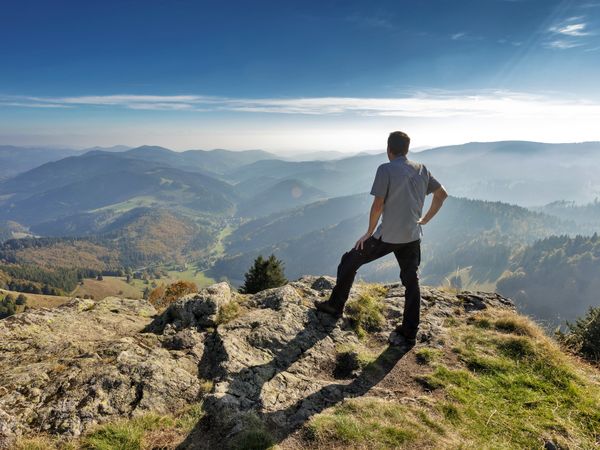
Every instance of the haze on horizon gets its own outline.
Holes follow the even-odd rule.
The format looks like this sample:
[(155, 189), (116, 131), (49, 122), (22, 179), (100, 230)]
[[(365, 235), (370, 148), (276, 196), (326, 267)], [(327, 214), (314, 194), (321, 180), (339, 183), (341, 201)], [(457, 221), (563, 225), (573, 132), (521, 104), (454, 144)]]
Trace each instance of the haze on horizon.
[(325, 150), (349, 151), (383, 148), (389, 130), (404, 129), (411, 135), (414, 147), (458, 144), (470, 141), (529, 140), (548, 142), (575, 142), (600, 140), (600, 87), (600, 2), (543, 0), (430, 1), (416, 2), (403, 1), (353, 2), (276, 2), (246, 3), (105, 1), (98, 5), (72, 1), (11, 3), (4, 6), (0, 43), (3, 66), (0, 75), (0, 144), (85, 147), (118, 145), (159, 145), (178, 150), (198, 148), (261, 149), (272, 151)]

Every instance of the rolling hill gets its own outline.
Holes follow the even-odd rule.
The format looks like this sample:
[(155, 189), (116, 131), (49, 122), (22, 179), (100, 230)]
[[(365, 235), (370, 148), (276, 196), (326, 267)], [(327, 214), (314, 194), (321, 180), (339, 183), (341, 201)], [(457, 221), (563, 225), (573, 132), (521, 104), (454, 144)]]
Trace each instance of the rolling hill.
[(50, 148), (22, 147), (7, 145), (0, 145), (0, 181), (10, 178), (27, 171), (47, 162), (59, 160), (63, 158), (77, 154), (78, 152), (72, 149)]
[[(227, 256), (216, 264), (211, 272), (213, 278), (224, 276), (236, 282), (241, 281), (242, 275), (255, 257), (259, 254), (267, 255), (273, 253), (286, 263), (286, 273), (293, 278), (306, 273), (324, 273), (334, 275), (340, 256), (350, 248), (359, 236), (363, 234), (367, 226), (370, 196), (364, 194), (325, 200), (243, 224), (227, 238), (225, 252)], [(463, 199), (450, 197), (437, 217), (424, 228), (423, 265), (422, 269), (424, 282), (434, 284), (444, 284), (447, 276), (462, 267), (474, 266), (478, 269), (472, 273), (473, 286), (495, 281), (508, 266), (510, 255), (519, 247), (533, 242), (541, 237), (564, 232), (574, 225), (552, 217), (516, 206), (502, 203)], [(395, 260), (390, 256), (365, 267), (360, 273), (368, 280), (380, 281), (398, 278), (398, 270)]]

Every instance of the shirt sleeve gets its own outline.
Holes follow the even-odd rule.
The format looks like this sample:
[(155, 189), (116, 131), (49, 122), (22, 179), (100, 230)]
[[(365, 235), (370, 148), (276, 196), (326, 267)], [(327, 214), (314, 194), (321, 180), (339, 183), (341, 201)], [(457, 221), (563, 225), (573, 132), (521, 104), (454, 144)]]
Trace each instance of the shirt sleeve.
[(381, 197), (385, 198), (387, 195), (389, 184), (389, 175), (384, 165), (380, 165), (377, 170), (375, 178), (371, 189), (370, 194), (377, 197)]
[(428, 178), (427, 191), (427, 195), (428, 195), (432, 193), (441, 187), (441, 185), (433, 175), (427, 170)]

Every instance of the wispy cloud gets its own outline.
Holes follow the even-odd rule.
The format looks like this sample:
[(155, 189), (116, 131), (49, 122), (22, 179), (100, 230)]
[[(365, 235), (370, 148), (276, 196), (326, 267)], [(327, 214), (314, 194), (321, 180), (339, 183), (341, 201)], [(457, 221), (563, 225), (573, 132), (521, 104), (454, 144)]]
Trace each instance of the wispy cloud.
[(520, 41), (516, 41), (504, 38), (500, 39), (499, 39), (496, 41), (500, 44), (508, 44), (517, 47), (521, 46), (523, 43)]
[(553, 26), (548, 29), (550, 37), (545, 43), (545, 47), (553, 49), (564, 50), (584, 46), (586, 43), (588, 37), (594, 35), (594, 33), (588, 30), (588, 24), (585, 20), (585, 16), (572, 16)]
[(64, 104), (42, 103), (25, 102), (7, 101), (0, 101), (0, 106), (24, 107), (35, 108), (68, 108), (69, 106)]
[(453, 92), (420, 92), (400, 98), (313, 97), (307, 98), (231, 98), (196, 95), (162, 96), (158, 95), (120, 95), (65, 97), (21, 97), (10, 99), (0, 99), (0, 104), (35, 108), (40, 107), (80, 107), (125, 108), (135, 110), (147, 110), (201, 112), (223, 112), (309, 115), (341, 115), (422, 118), (476, 117), (556, 117), (580, 115), (584, 117), (597, 117), (600, 121), (600, 103), (576, 99), (558, 99), (554, 96), (537, 95), (507, 91)]
[(586, 23), (572, 23), (567, 25), (551, 27), (550, 30), (552, 32), (568, 36), (577, 37), (581, 37), (590, 35), (590, 33), (586, 31), (587, 25)]
[(376, 28), (390, 30), (394, 28), (390, 20), (384, 17), (372, 15), (372, 16), (352, 15), (345, 18), (349, 22), (364, 28)]
[(466, 32), (457, 32), (459, 33), (455, 33), (450, 36), (452, 40), (460, 40), (466, 38), (467, 34)]
[(550, 41), (546, 43), (546, 47), (548, 48), (564, 50), (565, 49), (569, 49), (579, 47), (583, 45), (583, 43), (579, 42), (563, 40), (557, 39), (559, 40), (556, 40)]

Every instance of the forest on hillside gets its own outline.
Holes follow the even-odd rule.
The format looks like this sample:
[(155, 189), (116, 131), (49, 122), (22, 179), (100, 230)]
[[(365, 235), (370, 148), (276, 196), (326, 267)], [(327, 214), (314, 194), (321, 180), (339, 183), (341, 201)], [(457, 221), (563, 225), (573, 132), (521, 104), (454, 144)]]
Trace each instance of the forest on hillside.
[(552, 325), (556, 325), (565, 321), (572, 321), (586, 313), (590, 306), (597, 306), (600, 299), (600, 237), (595, 234), (590, 237), (578, 236), (573, 238), (568, 236), (553, 236), (536, 242), (520, 251), (512, 258), (509, 269), (500, 279), (497, 284), (498, 292), (514, 299), (521, 310)]

